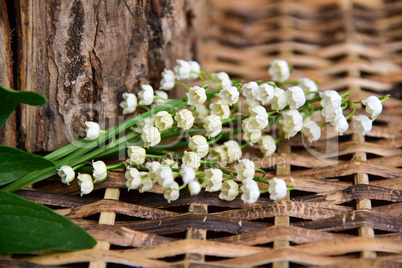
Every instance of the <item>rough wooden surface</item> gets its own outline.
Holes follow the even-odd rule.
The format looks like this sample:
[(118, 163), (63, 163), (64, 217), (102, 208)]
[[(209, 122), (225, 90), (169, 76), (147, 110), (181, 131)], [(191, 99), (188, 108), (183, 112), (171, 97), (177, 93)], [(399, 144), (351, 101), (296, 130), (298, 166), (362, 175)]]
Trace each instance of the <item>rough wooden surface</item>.
[(105, 1), (49, 1), (43, 2), (30, 1), (16, 1), (18, 40), (18, 56), (19, 89), (39, 92), (48, 98), (49, 102), (41, 107), (22, 106), (21, 129), (26, 149), (30, 151), (52, 151), (84, 135), (84, 122), (89, 120), (99, 122), (104, 126), (124, 122), (119, 105), (123, 92), (139, 92), (141, 84), (150, 84), (158, 88), (161, 74), (164, 68), (174, 68), (176, 59), (200, 60), (201, 29), (203, 17), (203, 1), (170, 1), (166, 0), (150, 1), (118, 1), (112, 4)]

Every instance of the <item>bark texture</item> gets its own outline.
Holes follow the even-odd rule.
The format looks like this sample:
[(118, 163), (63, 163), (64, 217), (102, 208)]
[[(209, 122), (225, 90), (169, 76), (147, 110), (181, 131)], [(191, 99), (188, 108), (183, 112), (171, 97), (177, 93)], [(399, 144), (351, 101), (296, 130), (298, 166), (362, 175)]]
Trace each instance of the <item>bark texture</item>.
[(176, 59), (199, 60), (199, 50), (200, 40), (199, 29), (203, 15), (204, 1), (173, 1), (167, 0), (127, 1), (79, 0), (23, 1), (15, 1), (17, 17), (18, 41), (18, 57), (19, 89), (35, 91), (46, 96), (50, 101), (45, 105), (40, 107), (22, 106), (21, 111), (21, 129), (26, 149), (33, 152), (54, 150), (84, 135), (84, 121), (99, 121), (103, 126), (118, 124), (125, 119), (119, 116), (122, 110), (118, 107), (123, 92), (138, 92), (142, 84), (150, 84), (158, 88), (161, 74), (164, 68), (173, 68)]

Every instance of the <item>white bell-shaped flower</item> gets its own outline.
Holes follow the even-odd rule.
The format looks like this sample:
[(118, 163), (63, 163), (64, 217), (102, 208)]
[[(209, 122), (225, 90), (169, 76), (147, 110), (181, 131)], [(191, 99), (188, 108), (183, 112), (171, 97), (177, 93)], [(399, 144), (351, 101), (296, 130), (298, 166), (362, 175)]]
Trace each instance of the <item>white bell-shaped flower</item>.
[(152, 182), (157, 182), (157, 177), (159, 173), (159, 170), (162, 166), (159, 162), (155, 161), (152, 162), (148, 162), (145, 164), (147, 169), (148, 169), (148, 178), (149, 178), (154, 181)]
[(151, 126), (146, 126), (142, 129), (141, 138), (144, 143), (144, 147), (148, 148), (157, 145), (161, 140), (161, 136), (159, 131), (158, 128)]
[(284, 118), (278, 122), (282, 125), (283, 130), (285, 133), (285, 138), (289, 139), (291, 137), (295, 136), (298, 132), (302, 130), (303, 126), (303, 115), (302, 117), (298, 110), (289, 110), (282, 113), (282, 114)]
[(232, 163), (240, 159), (242, 155), (242, 151), (240, 146), (238, 142), (234, 140), (230, 140), (223, 143), (223, 147), (227, 152), (228, 159), (228, 163)]
[(160, 131), (168, 129), (172, 126), (174, 122), (171, 114), (166, 111), (160, 111), (154, 116), (155, 124), (155, 125)]
[(91, 175), (83, 173), (78, 173), (77, 180), (78, 178), (78, 184), (80, 187), (81, 193), (80, 196), (91, 193), (93, 191), (94, 187), (93, 181)]
[(100, 134), (100, 127), (98, 123), (89, 121), (86, 121), (85, 124), (87, 126), (85, 130), (86, 134), (85, 140), (94, 140), (98, 138)]
[(140, 173), (141, 181), (140, 185), (138, 186), (139, 190), (137, 190), (141, 193), (147, 192), (153, 188), (153, 181), (152, 179), (148, 177), (148, 173), (142, 171), (138, 173)]
[(107, 176), (108, 175), (107, 168), (106, 164), (102, 161), (98, 160), (100, 161), (92, 162), (93, 169), (94, 167), (93, 174), (94, 182), (100, 181), (104, 180)]
[(319, 125), (318, 127), (318, 124), (308, 118), (304, 120), (303, 125), (302, 133), (306, 136), (309, 142), (311, 142), (319, 140), (321, 136), (321, 129)]
[(168, 102), (168, 96), (167, 92), (160, 90), (155, 90), (155, 96), (161, 97), (159, 98), (154, 98), (154, 99), (153, 103), (151, 107), (154, 108), (158, 106), (162, 105)]
[(193, 80), (197, 79), (200, 77), (196, 74), (199, 73), (200, 73), (200, 66), (198, 62), (196, 61), (189, 61), (190, 67), (190, 74), (189, 78)]
[(230, 105), (236, 104), (238, 102), (239, 98), (239, 92), (236, 87), (228, 85), (229, 86), (225, 86), (218, 94), (220, 98), (221, 98), (223, 103)]
[(174, 71), (176, 75), (176, 78), (177, 80), (188, 79), (190, 78), (190, 74), (191, 68), (190, 64), (188, 61), (180, 60), (176, 60), (177, 65), (174, 67)]
[(290, 77), (290, 71), (288, 63), (285, 60), (277, 59), (271, 63), (269, 70), (268, 70), (270, 75), (271, 75), (273, 80), (276, 81), (282, 82), (286, 80)]
[(137, 104), (137, 97), (132, 93), (123, 93), (122, 97), (123, 99), (123, 101), (119, 104), (123, 111), (122, 113), (123, 115), (132, 113), (136, 110)]
[(235, 181), (231, 180), (227, 180), (229, 181), (224, 181), (221, 188), (221, 193), (219, 194), (219, 198), (227, 201), (231, 201), (235, 199), (239, 193), (238, 194), (239, 188), (238, 184)]
[(362, 102), (366, 107), (366, 112), (370, 114), (371, 114), (371, 118), (374, 118), (381, 114), (383, 107), (383, 106), (380, 99), (375, 96), (371, 96), (362, 101)]
[(343, 115), (333, 124), (335, 132), (337, 132), (340, 134), (338, 135), (343, 135), (344, 132), (346, 132), (349, 126), (349, 125), (346, 118)]
[(186, 95), (188, 99), (187, 104), (190, 105), (197, 107), (198, 107), (203, 104), (207, 99), (207, 97), (205, 92), (205, 88), (204, 88), (197, 86), (193, 86), (195, 87), (190, 87), (188, 93), (187, 91)]
[(274, 89), (274, 96), (271, 101), (271, 108), (274, 110), (279, 111), (284, 109), (288, 103), (287, 102), (287, 98), (285, 92), (286, 91), (278, 87)]
[(256, 100), (256, 98), (258, 94), (258, 87), (259, 87), (257, 83), (253, 81), (251, 82), (245, 83), (242, 87), (242, 94), (245, 98), (246, 96), (247, 101), (252, 101)]
[(216, 115), (210, 115), (205, 118), (204, 117), (204, 122), (203, 126), (207, 132), (206, 135), (207, 136), (210, 138), (218, 136), (222, 131), (222, 123), (220, 117)]
[(128, 190), (136, 189), (140, 186), (142, 181), (140, 172), (135, 168), (128, 167), (125, 173), (126, 180), (126, 185), (128, 188)]
[(218, 146), (210, 147), (208, 158), (211, 161), (220, 162), (221, 164), (225, 166), (228, 162), (228, 153), (224, 146), (222, 145)]
[(262, 131), (260, 129), (256, 128), (248, 128), (249, 125), (247, 124), (246, 120), (249, 119), (248, 117), (247, 119), (243, 120), (242, 126), (243, 134), (243, 140), (248, 141), (250, 141), (251, 144), (255, 144), (255, 143), (259, 142), (262, 135)]
[(199, 194), (201, 190), (201, 186), (199, 182), (195, 180), (196, 181), (192, 181), (188, 184), (188, 188), (189, 190), (191, 195), (197, 195)]
[(212, 73), (211, 75), (212, 79), (211, 86), (212, 89), (218, 89), (223, 88), (227, 86), (231, 86), (232, 84), (232, 82), (229, 76), (226, 72), (220, 72), (216, 73)]
[(129, 159), (126, 161), (131, 165), (140, 165), (144, 163), (145, 161), (146, 155), (146, 151), (143, 147), (139, 146), (128, 146), (128, 155)]
[(225, 103), (220, 99), (218, 101), (211, 103), (209, 107), (211, 111), (211, 114), (219, 116), (222, 120), (226, 119), (230, 117), (230, 109), (229, 105)]
[(209, 150), (209, 145), (207, 140), (204, 136), (200, 135), (195, 135), (191, 137), (189, 137), (189, 147), (192, 151), (197, 153), (201, 159), (202, 158), (204, 157), (208, 154)]
[(197, 171), (200, 166), (201, 162), (200, 163), (201, 159), (197, 153), (193, 152), (189, 152), (185, 151), (183, 156), (182, 161), (184, 165), (190, 167), (196, 171)]
[(293, 87), (289, 87), (287, 91), (285, 92), (288, 104), (290, 109), (297, 109), (305, 104), (306, 100), (304, 92), (302, 88), (298, 86), (291, 86)]
[(178, 169), (179, 167), (178, 162), (172, 159), (166, 158), (164, 158), (161, 163), (162, 166), (172, 167), (170, 168), (174, 169)]
[(241, 159), (243, 160), (239, 160), (239, 162), (235, 167), (237, 174), (237, 179), (241, 181), (247, 180), (249, 179), (253, 179), (255, 174), (255, 163), (248, 159)]
[(283, 198), (286, 197), (287, 193), (287, 188), (286, 183), (283, 179), (279, 179), (275, 177), (271, 180), (269, 182), (269, 187), (270, 199), (273, 200), (278, 200)]
[(275, 91), (273, 86), (267, 83), (262, 83), (257, 89), (256, 94), (257, 92), (255, 99), (259, 101), (264, 105), (266, 105), (270, 104), (274, 97), (274, 93)]
[(170, 187), (170, 186), (174, 181), (173, 173), (171, 168), (169, 167), (164, 166), (160, 166), (160, 168), (155, 171), (155, 181), (159, 183), (158, 184), (164, 188)]
[(195, 180), (196, 176), (194, 169), (190, 167), (183, 164), (181, 167), (180, 172), (180, 174), (182, 178), (183, 184), (186, 185), (191, 182)]
[(138, 96), (140, 100), (139, 103), (141, 105), (150, 105), (153, 103), (154, 97), (154, 91), (151, 85), (145, 84), (144, 83), (141, 87), (142, 89), (139, 93), (138, 91)]
[(206, 186), (205, 191), (210, 192), (215, 192), (220, 190), (222, 186), (223, 180), (223, 172), (219, 169), (211, 168), (213, 169), (208, 169), (204, 171), (204, 176), (208, 181)]
[[(300, 78), (299, 81), (299, 87), (301, 87), (302, 88), (304, 92), (317, 91), (318, 91), (318, 88), (316, 83), (312, 80), (308, 78)], [(306, 99), (309, 100), (314, 98), (316, 94), (308, 94), (307, 96), (306, 94)]]
[(275, 143), (275, 141), (273, 137), (269, 135), (264, 135), (260, 138), (259, 143), (261, 152), (263, 153), (265, 157), (269, 157), (273, 155), (276, 151), (277, 147)]
[(164, 197), (168, 202), (169, 203), (178, 199), (179, 197), (179, 186), (177, 182), (173, 181), (169, 186), (170, 187), (163, 188), (164, 192)]
[(367, 116), (363, 115), (356, 115), (358, 116), (353, 116), (353, 125), (355, 129), (357, 129), (360, 135), (364, 136), (369, 132), (371, 131), (372, 127), (372, 122)]
[(191, 128), (193, 126), (195, 118), (194, 117), (192, 113), (192, 112), (187, 109), (182, 109), (176, 113), (174, 118), (177, 122), (177, 125), (178, 127), (184, 129), (182, 130), (187, 130)]
[(58, 170), (58, 174), (61, 178), (62, 183), (69, 185), (71, 181), (73, 181), (75, 177), (75, 173), (72, 167), (71, 167), (67, 165), (62, 165)]
[(159, 89), (164, 90), (171, 90), (175, 85), (175, 75), (173, 71), (165, 69), (162, 73), (162, 78), (160, 82), (160, 86)]
[(258, 199), (260, 195), (260, 191), (257, 182), (251, 179), (247, 179), (249, 180), (244, 180), (240, 189), (244, 193), (241, 195), (241, 199), (246, 203), (252, 204), (256, 202)]

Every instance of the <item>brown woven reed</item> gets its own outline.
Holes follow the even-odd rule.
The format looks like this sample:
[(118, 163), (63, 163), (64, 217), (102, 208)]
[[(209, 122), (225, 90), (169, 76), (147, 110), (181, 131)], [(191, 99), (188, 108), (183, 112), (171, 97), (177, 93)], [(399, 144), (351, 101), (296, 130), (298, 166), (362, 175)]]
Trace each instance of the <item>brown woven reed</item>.
[[(244, 266), (285, 267), (316, 266), (337, 267), (402, 267), (402, 199), (401, 195), (402, 185), (402, 109), (400, 95), (402, 84), (402, 1), (358, 0), (289, 0), (284, 1), (266, 0), (210, 0), (208, 34), (205, 41), (203, 66), (212, 71), (225, 71), (246, 81), (268, 78), (267, 69), (272, 59), (283, 58), (295, 67), (294, 78), (306, 76), (320, 81), (320, 90), (332, 89), (352, 92), (354, 98), (360, 100), (370, 95), (393, 94), (393, 98), (387, 101), (383, 112), (368, 135), (362, 138), (352, 127), (339, 139), (329, 128), (323, 134), (323, 140), (313, 144), (307, 143), (298, 136), (281, 144), (276, 155), (255, 163), (267, 170), (269, 178), (278, 175), (297, 187), (284, 201), (272, 202), (264, 194), (256, 204), (248, 205), (237, 199), (232, 202), (220, 201), (215, 194), (202, 193), (192, 197), (185, 193), (176, 201), (168, 204), (158, 192), (139, 194), (135, 191), (126, 192), (124, 175), (115, 172), (111, 178), (98, 186), (92, 195), (78, 197), (78, 188), (62, 186), (57, 180), (35, 184), (34, 190), (23, 190), (18, 192), (21, 196), (49, 206), (81, 225), (100, 242), (94, 249), (68, 253), (49, 252), (34, 256), (12, 256), (12, 260), (3, 259), (0, 263), (6, 266), (60, 265), (89, 267), (154, 266), (190, 267), (207, 266), (232, 267)], [(261, 156), (258, 152), (250, 151), (250, 155)]]

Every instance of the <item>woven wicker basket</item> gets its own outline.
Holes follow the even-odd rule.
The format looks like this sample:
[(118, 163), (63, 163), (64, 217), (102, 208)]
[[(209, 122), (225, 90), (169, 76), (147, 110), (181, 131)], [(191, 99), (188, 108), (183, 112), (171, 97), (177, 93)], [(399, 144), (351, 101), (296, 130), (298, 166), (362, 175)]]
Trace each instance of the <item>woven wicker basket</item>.
[(402, 267), (402, 199), (401, 195), (402, 185), (402, 102), (400, 98), (402, 83), (402, 2), (373, 0), (255, 0), (251, 1), (233, 0), (210, 0), (208, 30), (205, 38), (203, 67), (209, 71), (224, 71), (245, 81), (268, 78), (267, 69), (272, 59), (283, 58), (296, 68), (292, 78), (307, 76), (320, 82), (320, 88), (352, 92), (353, 97), (360, 100), (374, 94), (383, 95), (389, 93), (393, 95), (385, 104), (384, 110), (368, 135), (362, 138), (352, 127), (342, 137), (338, 137), (328, 128), (322, 140), (313, 144), (306, 143), (299, 135), (280, 144), (276, 156), (256, 162), (257, 167), (267, 169), (269, 178), (277, 175), (296, 187), (284, 201), (272, 202), (264, 194), (256, 204), (248, 205), (237, 199), (230, 203), (219, 199), (216, 194), (202, 193), (196, 196), (182, 194), (179, 200), (168, 204), (157, 190), (153, 193), (139, 194), (135, 191), (126, 192), (124, 174), (114, 172), (110, 179), (98, 185), (90, 196), (79, 197), (78, 188), (62, 186), (57, 180), (35, 184), (32, 190), (22, 190), (17, 193), (28, 199), (47, 205), (78, 223), (100, 242), (95, 248), (71, 253), (45, 253), (33, 256), (11, 256), (0, 260), (0, 265), (7, 267), (53, 265), (102, 267), (141, 266), (148, 267), (161, 266), (282, 267), (318, 266), (335, 267)]

